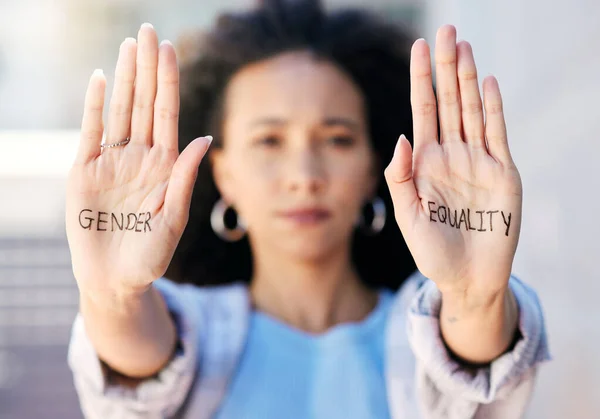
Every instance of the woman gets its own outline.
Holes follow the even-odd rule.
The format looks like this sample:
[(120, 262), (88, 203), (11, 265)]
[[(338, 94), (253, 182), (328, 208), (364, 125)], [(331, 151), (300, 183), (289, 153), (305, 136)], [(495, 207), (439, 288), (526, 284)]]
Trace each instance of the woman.
[[(521, 224), (521, 181), (508, 149), (499, 88), (493, 76), (483, 80), (485, 124), (472, 50), (467, 42), (457, 42), (453, 26), (440, 27), (436, 41), (437, 98), (433, 93), (429, 46), (417, 39), (409, 55), (407, 36), (359, 10), (325, 14), (317, 1), (268, 1), (252, 12), (222, 17), (182, 72), (181, 123), (178, 72), (173, 45), (159, 42), (151, 25), (143, 25), (136, 40), (127, 38), (120, 47), (105, 142), (101, 145), (105, 79), (99, 71), (92, 76), (86, 96), (81, 144), (69, 178), (66, 220), (74, 274), (81, 293), (80, 313), (74, 325), (69, 357), (83, 411), (89, 418), (282, 418), (520, 418), (530, 395), (536, 365), (549, 358), (541, 310), (535, 292), (510, 274)], [(404, 134), (396, 144), (392, 138), (413, 130), (414, 152)], [(177, 285), (163, 276), (179, 281), (220, 286)], [(385, 218), (392, 204), (396, 223)], [(195, 138), (208, 130), (214, 137)]]

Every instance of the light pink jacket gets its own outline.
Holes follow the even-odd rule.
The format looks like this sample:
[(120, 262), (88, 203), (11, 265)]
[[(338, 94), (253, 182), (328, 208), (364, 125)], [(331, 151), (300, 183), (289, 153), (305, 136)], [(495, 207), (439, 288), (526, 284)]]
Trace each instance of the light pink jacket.
[[(397, 293), (389, 316), (386, 334), (386, 381), (390, 412), (393, 419), (517, 419), (522, 417), (532, 392), (537, 363), (550, 359), (541, 307), (535, 292), (515, 277), (511, 277), (510, 286), (519, 304), (521, 338), (511, 352), (504, 354), (489, 365), (475, 370), (466, 368), (450, 357), (440, 336), (439, 323), (441, 296), (434, 283), (417, 273), (410, 277)], [(155, 282), (177, 322), (182, 349), (157, 377), (143, 382), (134, 390), (108, 384), (94, 349), (86, 335), (82, 319), (79, 314), (74, 323), (68, 358), (85, 418), (112, 419), (149, 418), (211, 419), (227, 392), (227, 385), (234, 373), (245, 342), (250, 314), (250, 306), (247, 288), (241, 284), (207, 288), (175, 284), (163, 278)]]

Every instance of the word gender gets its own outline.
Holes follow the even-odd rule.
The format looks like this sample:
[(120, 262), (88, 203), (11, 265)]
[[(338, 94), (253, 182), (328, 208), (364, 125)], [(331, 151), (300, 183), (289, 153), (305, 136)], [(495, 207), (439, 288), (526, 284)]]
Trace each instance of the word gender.
[[(151, 212), (135, 213), (112, 213), (97, 211), (97, 217), (94, 217), (94, 212), (90, 209), (82, 209), (79, 215), (79, 223), (83, 229), (99, 231), (108, 231), (107, 227), (110, 222), (110, 231), (123, 230), (141, 232), (151, 231), (149, 221), (151, 218)], [(143, 230), (141, 226), (143, 224)]]
[[(438, 222), (447, 224), (460, 230), (463, 225), (466, 231), (474, 230), (479, 232), (494, 231), (494, 215), (500, 213), (505, 227), (505, 235), (508, 236), (511, 223), (512, 213), (507, 214), (503, 211), (496, 210), (480, 211), (473, 211), (479, 216), (475, 216), (475, 222), (479, 221), (479, 227), (474, 229), (471, 219), (471, 209), (461, 209), (459, 214), (457, 209), (452, 210), (448, 207), (444, 206), (439, 206), (434, 202), (428, 201), (431, 222)], [(486, 221), (485, 226), (490, 229), (484, 228), (484, 214), (486, 214), (485, 218), (489, 220), (489, 225)]]

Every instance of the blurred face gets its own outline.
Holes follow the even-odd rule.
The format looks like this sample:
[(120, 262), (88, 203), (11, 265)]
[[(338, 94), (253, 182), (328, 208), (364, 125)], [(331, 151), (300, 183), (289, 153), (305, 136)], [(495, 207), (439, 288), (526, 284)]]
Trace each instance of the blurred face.
[(226, 92), (224, 123), (224, 147), (212, 154), (216, 181), (225, 201), (233, 206), (247, 226), (252, 246), (265, 246), (303, 258), (323, 257), (343, 246), (347, 246), (363, 205), (372, 197), (376, 184), (374, 156), (367, 133), (367, 123), (362, 95), (352, 81), (331, 63), (317, 60), (306, 52), (292, 52), (247, 66), (233, 77)]

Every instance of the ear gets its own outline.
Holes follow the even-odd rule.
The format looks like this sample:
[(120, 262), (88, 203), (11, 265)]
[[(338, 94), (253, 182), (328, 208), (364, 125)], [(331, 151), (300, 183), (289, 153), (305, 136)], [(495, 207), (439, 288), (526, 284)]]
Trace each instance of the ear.
[(210, 151), (209, 157), (212, 169), (213, 177), (217, 188), (224, 201), (229, 204), (233, 205), (232, 197), (234, 196), (232, 189), (232, 182), (230, 166), (224, 149), (220, 148), (216, 148)]

